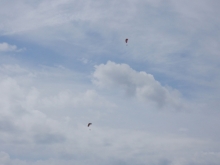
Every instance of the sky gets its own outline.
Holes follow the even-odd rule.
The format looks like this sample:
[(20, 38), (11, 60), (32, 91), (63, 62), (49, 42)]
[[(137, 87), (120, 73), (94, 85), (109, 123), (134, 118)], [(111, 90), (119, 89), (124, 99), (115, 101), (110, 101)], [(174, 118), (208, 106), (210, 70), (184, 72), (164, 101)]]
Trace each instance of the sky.
[[(220, 1), (212, 0), (98, 0), (0, 0), (0, 165), (49, 165), (71, 164), (84, 165), (90, 164), (103, 165), (220, 165), (220, 159), (220, 84), (220, 16)], [(128, 44), (124, 42), (128, 37)], [(86, 126), (91, 122), (91, 127)]]

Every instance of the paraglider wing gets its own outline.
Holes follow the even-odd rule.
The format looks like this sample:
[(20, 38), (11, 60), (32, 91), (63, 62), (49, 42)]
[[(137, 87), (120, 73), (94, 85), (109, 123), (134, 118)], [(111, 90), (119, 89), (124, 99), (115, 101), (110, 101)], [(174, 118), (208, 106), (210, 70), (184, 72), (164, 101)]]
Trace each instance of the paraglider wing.
[(125, 40), (126, 44), (128, 41), (127, 37)]
[(91, 124), (92, 126), (92, 123), (88, 123), (88, 128)]

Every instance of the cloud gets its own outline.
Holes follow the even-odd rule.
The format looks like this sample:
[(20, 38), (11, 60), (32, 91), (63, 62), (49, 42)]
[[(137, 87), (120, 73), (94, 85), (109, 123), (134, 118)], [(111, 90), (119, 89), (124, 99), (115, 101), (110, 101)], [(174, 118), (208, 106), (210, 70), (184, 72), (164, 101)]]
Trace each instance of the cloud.
[(16, 45), (11, 45), (5, 42), (1, 43), (0, 44), (0, 52), (19, 52), (23, 50), (25, 49), (18, 49)]
[(9, 165), (10, 163), (9, 164), (10, 160), (10, 157), (7, 153), (0, 151), (0, 163), (4, 164), (5, 165)]
[(1, 117), (0, 120), (0, 132), (16, 132), (16, 127), (11, 119), (10, 121), (10, 118), (3, 117), (5, 118)]
[[(17, 56), (7, 56), (10, 60), (5, 60), (1, 56), (0, 77), (0, 164), (8, 165), (12, 164), (21, 165), (44, 165), (73, 164), (82, 165), (89, 164), (106, 165), (111, 164), (191, 165), (220, 164), (219, 143), (219, 96), (219, 33), (219, 1), (213, 0), (197, 0), (193, 1), (169, 0), (124, 0), (120, 1), (94, 0), (79, 1), (73, 0), (54, 0), (24, 1), (9, 0), (0, 2), (0, 33), (7, 42), (1, 42), (0, 54), (12, 53), (21, 51), (18, 45), (27, 44), (29, 52), (22, 52)], [(170, 111), (156, 111), (160, 109), (178, 109), (185, 105), (185, 98), (191, 111), (174, 113)], [(98, 88), (91, 82), (88, 74), (96, 64), (93, 75), (94, 83), (110, 90), (105, 90)], [(94, 123), (90, 131), (86, 126), (88, 121)], [(117, 91), (121, 91), (131, 98), (123, 98)], [(83, 73), (76, 73), (74, 69), (81, 70), (77, 67), (83, 67)], [(129, 37), (129, 44), (125, 47), (124, 38)], [(35, 69), (31, 68), (31, 61), (36, 62)], [(8, 61), (17, 65), (7, 65), (4, 61)], [(30, 66), (24, 68), (24, 63)], [(105, 60), (112, 60), (105, 64)], [(213, 91), (208, 87), (212, 85)], [(41, 66), (47, 64), (52, 66)]]
[[(95, 85), (82, 81), (76, 82), (80, 79), (74, 74), (76, 79), (70, 79), (71, 71), (62, 67), (45, 67), (41, 70), (34, 70), (17, 65), (2, 65), (0, 71), (0, 117), (0, 144), (1, 148), (0, 157), (0, 164), (37, 165), (49, 164), (53, 165), (64, 164), (75, 164), (84, 165), (89, 163), (101, 165), (102, 164), (146, 164), (163, 165), (176, 164), (187, 165), (191, 162), (199, 164), (218, 162), (219, 158), (215, 150), (216, 142), (202, 139), (202, 137), (198, 137), (194, 138), (186, 135), (190, 133), (191, 127), (195, 125), (197, 115), (193, 116), (189, 114), (192, 119), (190, 123), (187, 116), (179, 113), (179, 118), (166, 113), (162, 115), (152, 115), (153, 112), (142, 113), (147, 108), (139, 106), (139, 103), (135, 101), (132, 108), (126, 99), (120, 99), (124, 101), (122, 105), (117, 95), (108, 96), (104, 91), (95, 90)], [(152, 99), (149, 93), (143, 95), (140, 91), (148, 87), (155, 90), (154, 95), (158, 95), (162, 91), (170, 91), (155, 80), (153, 76), (144, 72), (138, 72), (133, 69), (127, 64), (117, 64), (110, 61), (106, 64), (97, 65), (94, 74), (96, 77), (96, 83), (101, 86), (122, 89), (130, 96), (136, 97), (145, 101), (150, 100), (158, 104), (162, 101), (156, 97)], [(169, 134), (169, 123), (176, 126), (178, 134)], [(185, 134), (179, 134), (179, 128), (186, 128), (190, 130), (183, 133)], [(88, 121), (92, 121), (91, 132), (86, 126)], [(205, 159), (203, 151), (211, 151), (215, 154), (207, 154)], [(196, 161), (191, 157), (196, 155)], [(163, 104), (170, 104), (169, 100)], [(133, 122), (138, 125), (133, 127)], [(172, 96), (172, 92), (166, 95)], [(181, 119), (185, 122), (180, 124)], [(140, 121), (142, 116), (144, 122)], [(139, 128), (144, 126), (144, 130)], [(157, 91), (153, 88), (159, 88)], [(134, 112), (129, 115), (130, 111)], [(135, 111), (132, 109), (140, 109)], [(201, 127), (200, 123), (196, 123)]]
[(180, 104), (180, 93), (176, 90), (166, 87), (162, 86), (159, 82), (154, 79), (153, 75), (147, 73), (142, 71), (138, 72), (132, 69), (129, 65), (125, 64), (117, 64), (113, 62), (109, 61), (105, 64), (101, 64), (97, 66), (95, 66), (95, 71), (93, 74), (94, 79), (93, 82), (98, 85), (100, 86), (107, 87), (115, 87), (115, 88), (120, 90), (121, 89), (125, 91), (128, 96), (133, 96), (146, 102), (151, 101), (152, 101), (161, 107), (168, 105), (171, 105), (177, 108)]
[(58, 143), (63, 142), (65, 141), (65, 137), (61, 134), (49, 133), (46, 133), (42, 134), (36, 134), (34, 137), (34, 141), (35, 139), (36, 143), (43, 144), (47, 144)]
[[(9, 141), (18, 141), (22, 139), (25, 141), (32, 141), (38, 143), (57, 143), (64, 142), (66, 138), (66, 134), (61, 130), (65, 130), (61, 124), (64, 120), (66, 124), (72, 121), (75, 126), (79, 123), (85, 122), (85, 127), (89, 120), (95, 121), (107, 113), (111, 108), (115, 108), (115, 104), (102, 97), (94, 90), (72, 81), (67, 80), (73, 73), (63, 67), (53, 68), (49, 67), (39, 71), (32, 71), (34, 70), (24, 68), (18, 65), (2, 65), (0, 68), (0, 110), (0, 133), (7, 135)], [(16, 140), (12, 135), (16, 134)], [(47, 83), (48, 82), (48, 87), (45, 86)], [(62, 85), (65, 81), (66, 85)], [(42, 79), (45, 82), (42, 84)], [(57, 83), (59, 79), (60, 83)], [(105, 111), (101, 110), (105, 108)], [(58, 117), (58, 120), (54, 119)], [(7, 139), (3, 139), (3, 141)]]

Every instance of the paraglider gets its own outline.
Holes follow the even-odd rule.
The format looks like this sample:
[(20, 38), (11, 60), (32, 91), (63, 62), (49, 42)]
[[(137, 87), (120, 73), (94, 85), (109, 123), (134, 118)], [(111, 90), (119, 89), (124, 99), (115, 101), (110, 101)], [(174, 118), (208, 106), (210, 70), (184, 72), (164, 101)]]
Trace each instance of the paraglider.
[(125, 39), (126, 46), (127, 46), (128, 38)]
[(88, 128), (91, 124), (92, 126), (92, 123), (88, 123)]

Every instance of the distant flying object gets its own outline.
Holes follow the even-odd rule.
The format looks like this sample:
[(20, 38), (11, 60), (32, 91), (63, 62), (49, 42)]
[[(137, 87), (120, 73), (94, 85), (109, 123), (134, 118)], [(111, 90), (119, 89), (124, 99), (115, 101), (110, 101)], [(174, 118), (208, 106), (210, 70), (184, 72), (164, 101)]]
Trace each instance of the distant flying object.
[(88, 128), (91, 124), (92, 126), (92, 123), (88, 123)]
[(127, 37), (125, 40), (126, 44), (128, 41)]
[(125, 39), (126, 46), (127, 46), (128, 40), (128, 38)]

